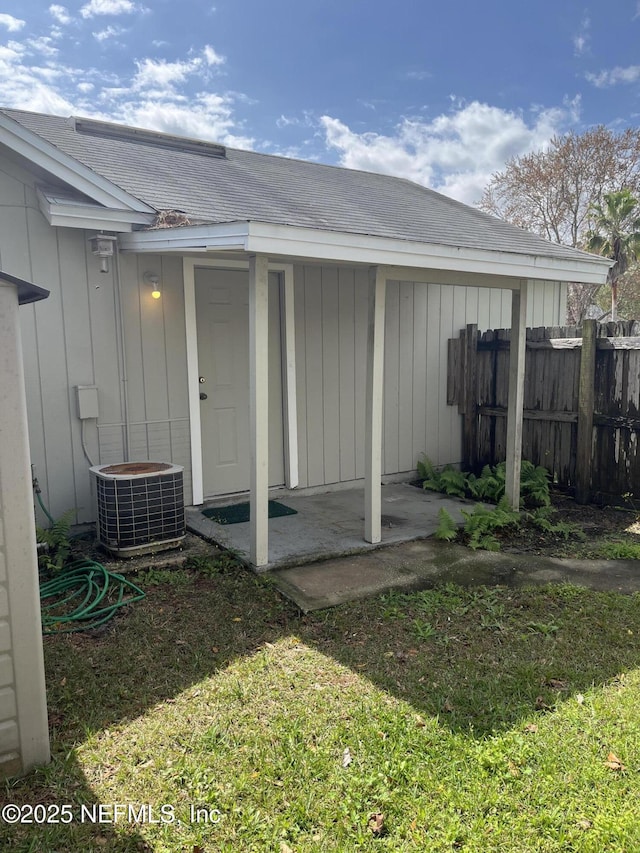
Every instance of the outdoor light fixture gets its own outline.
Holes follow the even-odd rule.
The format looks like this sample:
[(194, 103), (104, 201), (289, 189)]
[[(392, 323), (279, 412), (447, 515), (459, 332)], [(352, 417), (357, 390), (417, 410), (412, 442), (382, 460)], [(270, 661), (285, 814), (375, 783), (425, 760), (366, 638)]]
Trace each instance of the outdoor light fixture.
[(89, 239), (92, 253), (100, 258), (100, 273), (108, 273), (109, 269), (108, 260), (114, 255), (114, 247), (117, 237), (100, 233)]
[(159, 276), (155, 273), (148, 271), (144, 273), (143, 279), (145, 283), (153, 289), (151, 294), (154, 299), (159, 299), (161, 296), (160, 284), (160, 280)]

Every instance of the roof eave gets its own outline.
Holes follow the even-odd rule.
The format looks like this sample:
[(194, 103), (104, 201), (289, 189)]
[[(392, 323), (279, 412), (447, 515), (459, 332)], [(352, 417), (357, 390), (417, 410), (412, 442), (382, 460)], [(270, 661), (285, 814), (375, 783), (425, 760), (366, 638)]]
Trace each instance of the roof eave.
[(155, 218), (155, 214), (120, 209), (108, 208), (103, 206), (52, 198), (41, 188), (37, 188), (38, 206), (50, 225), (54, 226), (92, 230), (106, 230), (114, 232), (131, 232), (136, 225), (151, 225)]
[(0, 143), (44, 170), (53, 176), (106, 207), (114, 207), (141, 212), (154, 213), (154, 209), (72, 157), (64, 153), (54, 145), (0, 111)]
[(287, 225), (250, 221), (152, 230), (123, 235), (120, 239), (121, 250), (136, 252), (166, 252), (177, 251), (182, 253), (233, 250), (281, 257), (318, 260), (339, 263), (376, 265), (406, 269), (434, 269), (517, 279), (530, 279), (577, 282), (588, 284), (605, 284), (611, 261), (597, 256), (588, 257), (576, 252), (576, 258), (563, 258), (451, 246)]

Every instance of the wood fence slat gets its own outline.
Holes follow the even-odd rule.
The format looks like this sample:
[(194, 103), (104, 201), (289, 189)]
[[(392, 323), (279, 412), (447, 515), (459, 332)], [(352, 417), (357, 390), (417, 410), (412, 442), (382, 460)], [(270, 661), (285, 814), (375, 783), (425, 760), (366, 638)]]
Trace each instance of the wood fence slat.
[(460, 339), (448, 339), (448, 360), (447, 383), (447, 405), (457, 405), (460, 401), (460, 384), (461, 368), (460, 364), (461, 344)]
[(476, 465), (477, 451), (477, 365), (478, 343), (478, 332), (476, 324), (467, 324), (464, 342), (464, 383), (463, 387), (464, 399), (463, 463), (466, 470), (474, 470)]
[[(640, 320), (600, 325), (590, 321), (582, 327), (539, 327), (527, 329), (523, 436), (523, 457), (550, 470), (557, 484), (575, 489), (578, 500), (640, 493)], [(449, 372), (446, 400), (457, 406), (463, 417), (463, 464), (470, 469), (505, 459), (510, 337), (509, 329), (489, 330), (479, 335), (475, 326), (461, 330), (460, 339), (449, 341)]]
[(578, 408), (577, 440), (576, 455), (576, 477), (575, 496), (578, 503), (585, 504), (589, 501), (591, 492), (592, 451), (594, 402), (594, 386), (596, 359), (596, 325), (594, 320), (584, 320), (582, 334), (582, 346), (578, 398), (577, 402)]

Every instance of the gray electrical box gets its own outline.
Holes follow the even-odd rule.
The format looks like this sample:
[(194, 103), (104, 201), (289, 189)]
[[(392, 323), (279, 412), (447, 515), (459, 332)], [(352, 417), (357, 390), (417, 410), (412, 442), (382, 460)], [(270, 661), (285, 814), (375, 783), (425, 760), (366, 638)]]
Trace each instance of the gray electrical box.
[(98, 396), (98, 388), (94, 385), (80, 385), (75, 386), (77, 407), (77, 415), (80, 420), (93, 419), (97, 419), (99, 415)]

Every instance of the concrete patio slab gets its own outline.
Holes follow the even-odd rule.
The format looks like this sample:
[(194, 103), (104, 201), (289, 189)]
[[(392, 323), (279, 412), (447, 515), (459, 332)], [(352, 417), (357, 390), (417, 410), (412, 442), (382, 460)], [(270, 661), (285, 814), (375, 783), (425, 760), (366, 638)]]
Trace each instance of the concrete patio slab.
[[(461, 510), (473, 506), (468, 502), (426, 491), (406, 483), (395, 483), (382, 486), (382, 541), (379, 546), (364, 542), (364, 487), (312, 494), (281, 490), (269, 495), (297, 511), (297, 515), (269, 519), (269, 564), (260, 571), (363, 552), (369, 552), (384, 546), (431, 536), (438, 527), (438, 515), (441, 508), (445, 508), (458, 524), (463, 521)], [(187, 525), (189, 529), (233, 551), (250, 566), (249, 522), (224, 526), (206, 518), (198, 507), (187, 508)], [(247, 501), (246, 496), (232, 500), (224, 500), (207, 503), (206, 508)]]
[(407, 591), (426, 588), (449, 582), (464, 586), (493, 585), (499, 584), (514, 587), (552, 583), (570, 583), (596, 590), (629, 593), (640, 592), (640, 562), (636, 560), (582, 560), (547, 558), (534, 555), (479, 551), (431, 539), (405, 543), (367, 553), (284, 569), (272, 571), (276, 587), (305, 613), (345, 602), (379, 594), (393, 589)]

